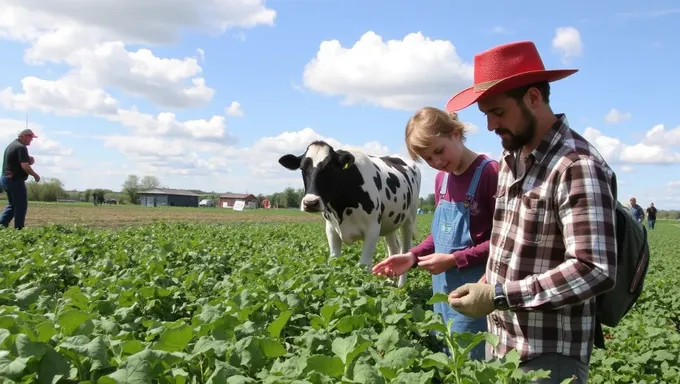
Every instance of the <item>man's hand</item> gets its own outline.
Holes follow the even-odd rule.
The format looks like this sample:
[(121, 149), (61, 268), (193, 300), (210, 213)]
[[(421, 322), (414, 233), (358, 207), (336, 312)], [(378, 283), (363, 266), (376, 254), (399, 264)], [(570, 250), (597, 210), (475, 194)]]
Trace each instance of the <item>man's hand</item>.
[(37, 174), (36, 174), (33, 176), (36, 183), (40, 181), (40, 176)]
[(453, 309), (469, 317), (476, 318), (480, 318), (489, 314), (495, 310), (495, 306), (493, 301), (495, 289), (492, 285), (484, 283), (468, 283), (449, 293), (449, 303)]
[(456, 266), (455, 260), (453, 254), (438, 253), (434, 253), (426, 256), (419, 257), (418, 266), (420, 268), (426, 269), (429, 273), (434, 274), (438, 274)]

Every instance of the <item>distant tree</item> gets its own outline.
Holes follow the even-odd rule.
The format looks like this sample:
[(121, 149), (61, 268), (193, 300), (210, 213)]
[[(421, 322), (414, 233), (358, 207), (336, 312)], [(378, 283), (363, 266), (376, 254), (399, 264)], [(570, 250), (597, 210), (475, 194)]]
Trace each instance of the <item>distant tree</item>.
[(35, 201), (48, 201), (53, 202), (66, 197), (69, 195), (65, 192), (63, 183), (58, 178), (45, 178), (39, 183), (32, 181), (26, 182), (28, 200)]
[(138, 201), (137, 196), (138, 198), (138, 193), (140, 189), (140, 185), (139, 176), (130, 174), (127, 178), (123, 184), (122, 189), (123, 194), (127, 196), (132, 204), (136, 204)]
[(155, 176), (144, 176), (139, 183), (139, 191), (149, 190), (152, 189), (159, 188), (161, 185), (160, 180)]
[(99, 205), (103, 204), (105, 200), (104, 198), (105, 194), (104, 190), (100, 189), (94, 189), (92, 192), (93, 204), (95, 205)]

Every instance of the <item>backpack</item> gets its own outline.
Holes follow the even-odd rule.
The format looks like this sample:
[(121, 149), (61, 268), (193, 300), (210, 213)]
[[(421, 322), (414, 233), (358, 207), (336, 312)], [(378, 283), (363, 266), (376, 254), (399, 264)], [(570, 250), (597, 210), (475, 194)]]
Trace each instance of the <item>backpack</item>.
[(616, 205), (615, 224), (617, 251), (617, 269), (615, 285), (611, 290), (601, 294), (596, 298), (597, 306), (597, 316), (600, 323), (614, 328), (629, 311), (642, 293), (644, 282), (648, 269), (650, 254), (646, 227), (634, 219), (630, 210), (620, 203), (617, 198), (617, 190), (616, 175), (614, 175), (612, 190)]
[(616, 203), (615, 212), (615, 227), (617, 251), (617, 268), (614, 287), (608, 291), (596, 296), (596, 324), (595, 345), (604, 349), (604, 340), (601, 325), (616, 327), (624, 316), (628, 313), (641, 294), (648, 269), (650, 255), (646, 228), (632, 216), (632, 211), (620, 203), (617, 198), (617, 185), (616, 176), (614, 173), (612, 189), (614, 199)]

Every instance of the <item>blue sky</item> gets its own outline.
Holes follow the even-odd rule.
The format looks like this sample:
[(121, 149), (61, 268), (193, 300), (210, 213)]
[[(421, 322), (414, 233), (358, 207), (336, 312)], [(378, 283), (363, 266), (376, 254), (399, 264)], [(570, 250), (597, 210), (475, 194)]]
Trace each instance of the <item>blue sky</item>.
[[(640, 2), (621, 1), (615, 6), (581, 1), (557, 8), (546, 2), (525, 2), (522, 8), (495, 0), (481, 7), (475, 2), (428, 1), (395, 3), (384, 1), (237, 1), (215, 0), (202, 3), (180, 0), (169, 10), (161, 1), (103, 0), (85, 10), (77, 0), (59, 0), (47, 6), (38, 0), (0, 0), (0, 43), (4, 60), (0, 80), (0, 139), (7, 143), (23, 125), (27, 112), (30, 126), (41, 135), (30, 148), (42, 177), (58, 177), (68, 189), (103, 188), (118, 189), (128, 174), (155, 175), (168, 187), (266, 194), (302, 183), (298, 174), (281, 168), (275, 161), (289, 149), (298, 154), (312, 138), (332, 138), (332, 143), (360, 147), (375, 153), (404, 153), (403, 131), (406, 120), (421, 105), (443, 106), (450, 96), (471, 83), (473, 54), (496, 45), (518, 40), (534, 40), (548, 68), (579, 68), (578, 74), (552, 85), (553, 110), (566, 113), (573, 128), (594, 141), (617, 171), (622, 201), (633, 194), (644, 207), (652, 200), (661, 209), (680, 209), (680, 129), (675, 92), (680, 80), (672, 71), (680, 66), (680, 42), (672, 38), (679, 29), (680, 7), (668, 1)], [(479, 128), (467, 140), (471, 149), (498, 157), (501, 151), (499, 139), (487, 130), (481, 113), (473, 106), (460, 114), (461, 119)], [(425, 170), (423, 195), (430, 193), (434, 172)]]

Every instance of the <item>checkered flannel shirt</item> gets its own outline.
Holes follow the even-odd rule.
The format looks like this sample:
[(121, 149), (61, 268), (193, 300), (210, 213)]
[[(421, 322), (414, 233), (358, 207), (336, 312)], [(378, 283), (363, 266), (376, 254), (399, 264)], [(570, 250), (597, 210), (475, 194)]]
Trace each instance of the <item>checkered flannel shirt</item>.
[(523, 177), (517, 180), (514, 172), (516, 154), (505, 151), (499, 166), (499, 180), (486, 276), (488, 282), (495, 286), (497, 282), (502, 284), (511, 309), (506, 311), (495, 311), (488, 316), (489, 331), (499, 336), (500, 342), (493, 355), (502, 356), (513, 348), (519, 352), (522, 361), (544, 353), (555, 352), (576, 358), (588, 364), (592, 349), (595, 326), (595, 296), (613, 288), (616, 273), (615, 204), (611, 189), (613, 172), (593, 146), (584, 138), (570, 128), (565, 115), (560, 114), (556, 123), (533, 152), (525, 158), (525, 172)]

